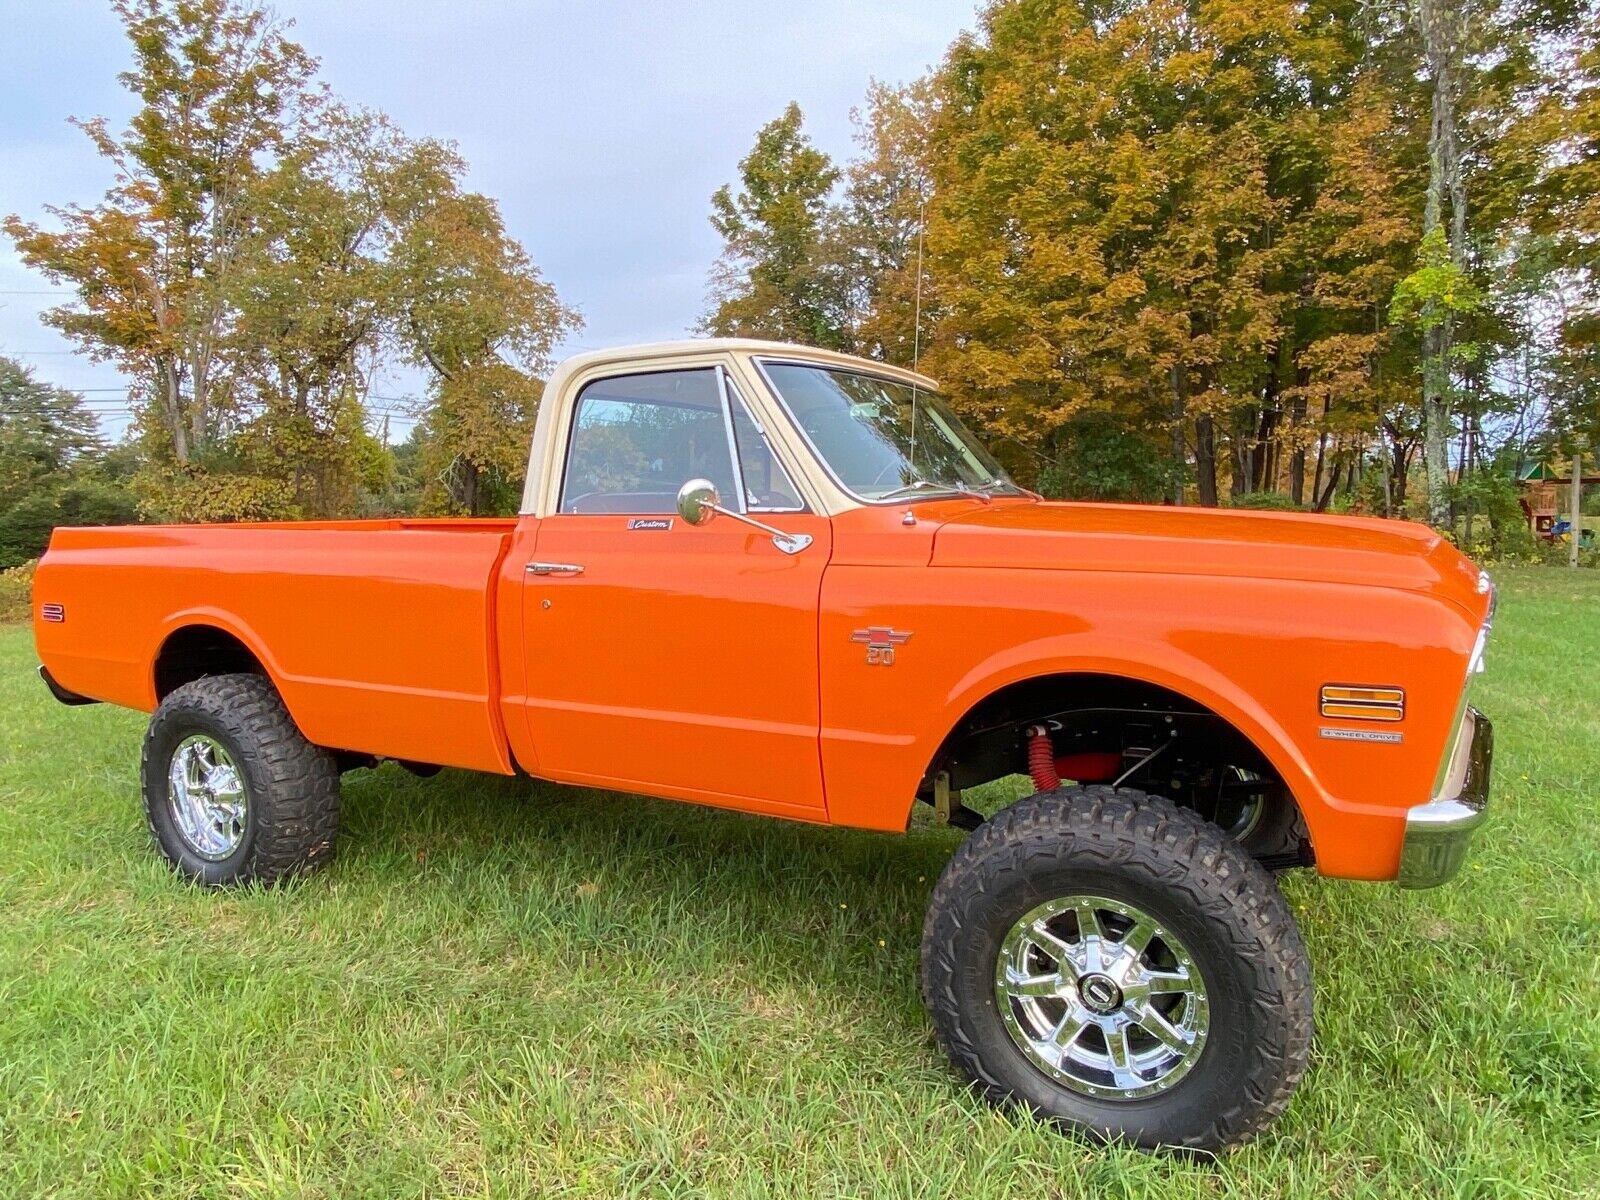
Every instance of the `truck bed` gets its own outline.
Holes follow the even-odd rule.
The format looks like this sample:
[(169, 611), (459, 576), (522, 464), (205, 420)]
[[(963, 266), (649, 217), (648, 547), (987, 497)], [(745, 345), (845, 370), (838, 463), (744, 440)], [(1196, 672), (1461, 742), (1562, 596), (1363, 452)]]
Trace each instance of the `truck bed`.
[[(87, 697), (151, 711), (161, 697), (152, 664), (177, 631), (197, 626), (219, 630), (243, 643), (276, 683), (292, 715), (311, 742), (332, 748), (504, 773), (512, 770), (499, 714), (493, 581), (516, 524), (510, 519), (387, 520), (57, 529), (37, 571), (34, 589), (36, 641), (40, 660), (62, 687)], [(60, 621), (45, 615), (44, 605), (59, 606)]]

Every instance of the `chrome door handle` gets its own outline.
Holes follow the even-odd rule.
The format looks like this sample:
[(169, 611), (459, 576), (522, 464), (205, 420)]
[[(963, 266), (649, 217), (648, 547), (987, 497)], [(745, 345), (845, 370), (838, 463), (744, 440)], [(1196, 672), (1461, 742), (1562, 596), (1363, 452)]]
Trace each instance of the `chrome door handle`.
[(542, 576), (550, 576), (557, 575), (572, 576), (581, 575), (584, 568), (577, 564), (534, 561), (527, 564), (525, 569), (527, 573)]

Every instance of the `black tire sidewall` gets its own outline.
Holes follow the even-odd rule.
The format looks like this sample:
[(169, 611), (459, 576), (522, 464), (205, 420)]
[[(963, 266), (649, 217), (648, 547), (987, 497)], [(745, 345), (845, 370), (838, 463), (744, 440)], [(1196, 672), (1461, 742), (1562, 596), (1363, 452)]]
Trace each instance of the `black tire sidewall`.
[[(271, 794), (271, 781), (250, 749), (250, 741), (222, 715), (176, 697), (157, 711), (146, 732), (143, 758), (145, 805), (151, 831), (164, 855), (181, 874), (194, 881), (213, 887), (229, 883), (242, 875), (253, 854), (262, 818), (260, 807)], [(245, 831), (236, 850), (225, 859), (210, 860), (195, 853), (175, 824), (170, 802), (169, 773), (171, 760), (179, 745), (187, 738), (200, 733), (219, 742), (241, 774), (247, 794)]]

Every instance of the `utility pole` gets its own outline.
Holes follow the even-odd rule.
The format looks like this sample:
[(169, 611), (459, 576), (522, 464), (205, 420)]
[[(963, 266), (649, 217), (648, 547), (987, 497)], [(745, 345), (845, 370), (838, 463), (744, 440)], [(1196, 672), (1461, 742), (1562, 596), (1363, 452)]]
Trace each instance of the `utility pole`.
[(1569, 548), (1569, 568), (1576, 569), (1578, 565), (1582, 528), (1581, 500), (1582, 496), (1582, 471), (1583, 443), (1580, 439), (1575, 444), (1572, 456), (1570, 541)]

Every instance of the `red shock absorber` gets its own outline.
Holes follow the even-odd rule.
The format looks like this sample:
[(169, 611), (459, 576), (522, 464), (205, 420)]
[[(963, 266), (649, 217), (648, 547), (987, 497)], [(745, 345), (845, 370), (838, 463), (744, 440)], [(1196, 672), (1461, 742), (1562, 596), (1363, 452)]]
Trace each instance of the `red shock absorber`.
[(1056, 769), (1054, 751), (1048, 730), (1043, 726), (1033, 726), (1028, 731), (1028, 771), (1037, 792), (1049, 792), (1059, 789), (1062, 781)]

